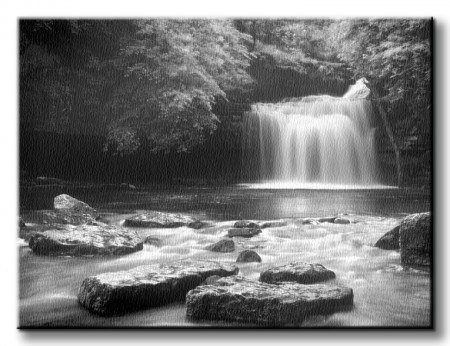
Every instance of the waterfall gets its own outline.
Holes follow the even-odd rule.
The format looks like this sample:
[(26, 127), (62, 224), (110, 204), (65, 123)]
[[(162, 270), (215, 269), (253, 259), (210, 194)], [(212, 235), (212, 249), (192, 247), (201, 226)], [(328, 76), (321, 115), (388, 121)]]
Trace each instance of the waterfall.
[(374, 141), (374, 129), (371, 125), (371, 103), (365, 98), (369, 91), (361, 79), (342, 97), (333, 97), (328, 95), (310, 96), (297, 99), (290, 99), (277, 103), (257, 103), (252, 105), (251, 111), (247, 112), (244, 119), (243, 164), (246, 178), (262, 181), (304, 184), (312, 183), (342, 185), (377, 185), (377, 174)]

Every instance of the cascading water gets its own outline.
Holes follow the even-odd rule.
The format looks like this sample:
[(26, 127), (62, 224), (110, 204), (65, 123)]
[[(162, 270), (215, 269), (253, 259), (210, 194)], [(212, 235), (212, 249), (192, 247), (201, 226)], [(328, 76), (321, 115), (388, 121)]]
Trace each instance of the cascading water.
[(252, 105), (252, 110), (245, 115), (244, 123), (246, 136), (243, 145), (243, 167), (247, 169), (245, 173), (246, 179), (255, 179), (269, 183), (316, 185), (375, 186), (377, 183), (377, 174), (374, 141), (374, 130), (371, 126), (371, 102), (364, 98), (370, 92), (364, 84), (364, 80), (360, 80), (342, 97), (334, 97), (326, 95), (305, 97), (300, 99), (291, 99), (278, 103), (259, 103)]

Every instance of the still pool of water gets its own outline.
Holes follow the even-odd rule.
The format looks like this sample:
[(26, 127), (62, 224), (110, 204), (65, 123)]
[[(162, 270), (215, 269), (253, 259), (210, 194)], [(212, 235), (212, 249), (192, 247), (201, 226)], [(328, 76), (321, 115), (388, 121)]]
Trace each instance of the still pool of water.
[[(270, 267), (294, 261), (321, 263), (337, 273), (334, 282), (354, 288), (354, 307), (351, 311), (311, 318), (303, 323), (302, 327), (377, 327), (384, 326), (413, 327), (430, 325), (431, 285), (429, 272), (403, 268), (400, 264), (399, 252), (376, 249), (373, 245), (378, 238), (398, 224), (405, 214), (430, 210), (430, 197), (427, 191), (403, 189), (335, 191), (331, 190), (268, 190), (246, 189), (234, 186), (210, 188), (155, 188), (126, 191), (85, 188), (30, 189), (21, 191), (21, 212), (27, 221), (31, 220), (32, 210), (50, 208), (53, 197), (60, 193), (67, 193), (87, 202), (104, 214), (112, 224), (118, 224), (127, 216), (137, 211), (148, 209), (187, 213), (211, 222), (213, 227), (197, 230), (184, 227), (173, 229), (137, 229), (141, 237), (151, 236), (161, 239), (159, 246), (145, 245), (143, 251), (122, 257), (80, 258), (35, 256), (23, 241), (18, 242), (20, 257), (20, 327), (52, 326), (65, 327), (96, 327), (209, 326), (237, 326), (231, 323), (192, 322), (185, 318), (185, 304), (178, 303), (111, 318), (97, 317), (78, 306), (76, 295), (80, 284), (85, 277), (105, 272), (129, 269), (142, 264), (162, 263), (182, 259), (203, 259), (234, 263), (240, 250), (252, 248), (262, 256), (262, 263), (239, 263), (240, 274), (256, 280), (260, 272)], [(284, 219), (288, 226), (264, 229), (260, 235), (250, 239), (236, 239), (237, 250), (233, 253), (219, 254), (203, 250), (206, 246), (220, 239), (236, 219), (269, 220)], [(302, 225), (299, 218), (336, 215), (345, 212), (355, 223), (344, 225), (325, 223), (317, 225)]]

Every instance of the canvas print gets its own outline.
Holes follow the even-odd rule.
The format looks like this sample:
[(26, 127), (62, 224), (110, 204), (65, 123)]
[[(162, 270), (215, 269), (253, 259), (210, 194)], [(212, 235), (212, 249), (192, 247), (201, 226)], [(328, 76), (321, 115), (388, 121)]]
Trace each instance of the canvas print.
[(19, 19), (19, 213), (18, 237), (19, 279), (18, 328), (433, 328), (432, 157), (432, 20), (428, 18), (357, 18), (335, 19), (270, 18), (190, 19), (171, 18), (113, 19), (25, 19)]

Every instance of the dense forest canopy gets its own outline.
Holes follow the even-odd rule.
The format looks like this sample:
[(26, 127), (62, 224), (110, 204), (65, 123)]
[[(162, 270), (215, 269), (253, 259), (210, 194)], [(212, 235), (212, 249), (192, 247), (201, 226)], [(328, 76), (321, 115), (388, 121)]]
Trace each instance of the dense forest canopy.
[[(106, 148), (112, 154), (126, 155), (143, 146), (150, 152), (186, 152), (205, 142), (218, 129), (226, 129), (233, 139), (239, 129), (230, 125), (230, 117), (215, 111), (218, 105), (249, 103), (264, 100), (261, 90), (269, 90), (264, 97), (280, 98), (286, 93), (279, 84), (267, 89), (273, 75), (266, 71), (285, 71), (287, 75), (325, 85), (347, 85), (364, 76), (373, 88), (393, 130), (398, 147), (405, 150), (412, 145), (430, 147), (431, 25), (430, 20), (412, 19), (301, 20), (283, 19), (186, 20), (151, 19), (147, 20), (20, 20), (20, 125), (25, 130), (103, 136)], [(318, 85), (315, 90), (324, 93)]]

